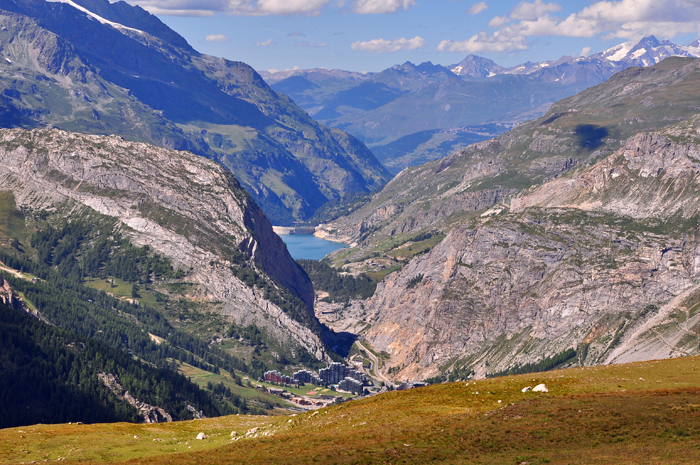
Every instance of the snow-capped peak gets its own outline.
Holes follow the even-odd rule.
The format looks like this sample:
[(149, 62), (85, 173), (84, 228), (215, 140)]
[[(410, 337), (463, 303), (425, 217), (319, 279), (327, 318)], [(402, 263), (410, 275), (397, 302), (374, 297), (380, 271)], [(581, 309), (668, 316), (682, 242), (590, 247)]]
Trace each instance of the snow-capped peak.
[(686, 46), (677, 45), (667, 40), (658, 40), (653, 36), (648, 36), (636, 43), (629, 41), (593, 55), (594, 57), (618, 63), (623, 62), (635, 66), (649, 66), (658, 63), (664, 59), (671, 56), (694, 57), (700, 57), (700, 47), (693, 44)]

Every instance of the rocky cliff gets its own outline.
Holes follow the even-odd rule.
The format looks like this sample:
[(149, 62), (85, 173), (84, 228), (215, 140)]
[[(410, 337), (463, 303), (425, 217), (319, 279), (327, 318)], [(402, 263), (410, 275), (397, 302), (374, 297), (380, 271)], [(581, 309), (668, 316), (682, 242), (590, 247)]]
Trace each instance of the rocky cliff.
[[(145, 144), (129, 142), (119, 137), (91, 136), (44, 129), (26, 130), (0, 130), (0, 187), (12, 192), (18, 208), (27, 213), (45, 212), (58, 218), (76, 218), (82, 215), (99, 215), (118, 219), (118, 229), (136, 245), (146, 246), (171, 259), (175, 266), (187, 274), (185, 280), (199, 286), (203, 300), (221, 303), (221, 312), (231, 320), (240, 324), (255, 324), (264, 329), (275, 339), (292, 348), (301, 346), (319, 358), (324, 357), (324, 345), (313, 329), (313, 288), (308, 278), (289, 255), (283, 242), (272, 231), (269, 221), (232, 175), (218, 164), (190, 153), (167, 150)], [(290, 315), (268, 300), (261, 290), (242, 283), (233, 273), (242, 262), (268, 277), (272, 286), (286, 289), (306, 303), (306, 315)]]
[(474, 219), (456, 227), (429, 254), (413, 260), (399, 272), (387, 276), (367, 306), (366, 321), (372, 325), (361, 334), (377, 349), (389, 353), (397, 378), (423, 378), (449, 372), (482, 377), (567, 355), (566, 364), (593, 364), (697, 354), (700, 324), (700, 243), (698, 183), (700, 172), (698, 116), (656, 132), (636, 134), (608, 158), (523, 193), (493, 216)]

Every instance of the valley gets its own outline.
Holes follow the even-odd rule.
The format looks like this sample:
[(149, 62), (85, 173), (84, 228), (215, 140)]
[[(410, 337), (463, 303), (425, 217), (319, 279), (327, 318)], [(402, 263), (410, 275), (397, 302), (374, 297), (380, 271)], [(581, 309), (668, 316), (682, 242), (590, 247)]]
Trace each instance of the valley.
[[(112, 3), (108, 0), (0, 0), (0, 183), (0, 463), (78, 462), (83, 463), (634, 463), (697, 463), (700, 389), (700, 41), (680, 45), (646, 34), (597, 52), (505, 67), (472, 53), (452, 66), (405, 62), (374, 73), (310, 68), (258, 72), (245, 63), (201, 53), (158, 17), (150, 0)], [(426, 53), (422, 37), (351, 42), (352, 53)], [(228, 2), (230, 17), (245, 22), (278, 15), (291, 22), (297, 12), (263, 2)], [(509, 17), (496, 17), (490, 22), (515, 31), (523, 9), (541, 7), (554, 14), (560, 5), (520, 2)], [(320, 55), (329, 44), (279, 29), (278, 38)], [(330, 11), (357, 15), (364, 2), (305, 9), (309, 21)], [(235, 46), (225, 34), (207, 34), (199, 42), (206, 50)], [(437, 51), (483, 40), (502, 45), (498, 33), (462, 43), (440, 40)], [(254, 45), (259, 53), (283, 44), (267, 38)], [(490, 7), (483, 2), (464, 12), (470, 17)], [(184, 1), (175, 16), (190, 15)]]

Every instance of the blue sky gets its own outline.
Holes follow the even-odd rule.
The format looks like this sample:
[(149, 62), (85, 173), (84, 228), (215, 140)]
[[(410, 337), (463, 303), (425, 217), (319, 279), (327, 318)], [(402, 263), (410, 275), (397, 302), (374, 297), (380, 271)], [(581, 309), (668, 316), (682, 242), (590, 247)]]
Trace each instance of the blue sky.
[(426, 61), (447, 65), (456, 63), (471, 53), (489, 58), (502, 65), (509, 66), (524, 62), (556, 59), (562, 56), (594, 53), (629, 40), (636, 40), (651, 34), (685, 44), (700, 36), (700, 0), (541, 1), (385, 0), (126, 0), (148, 10), (186, 38), (195, 49), (208, 54), (246, 62), (258, 70), (325, 67), (357, 71), (378, 71), (405, 61), (420, 63)]

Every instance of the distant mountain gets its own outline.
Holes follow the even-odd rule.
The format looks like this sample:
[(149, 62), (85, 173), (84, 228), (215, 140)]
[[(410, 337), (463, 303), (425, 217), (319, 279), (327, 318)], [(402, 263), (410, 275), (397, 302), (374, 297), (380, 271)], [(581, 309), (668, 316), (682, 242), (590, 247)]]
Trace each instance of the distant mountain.
[(146, 142), (167, 148), (187, 150), (217, 160), (234, 172), (273, 222), (283, 224), (309, 217), (323, 204), (351, 193), (369, 191), (382, 185), (391, 177), (367, 148), (352, 136), (317, 123), (285, 96), (275, 92), (247, 65), (198, 53), (180, 36), (141, 8), (105, 0), (22, 1), (0, 0), (0, 52), (4, 58), (0, 70), (0, 126), (5, 127), (56, 127), (67, 130), (95, 134), (119, 134), (130, 140)]
[(486, 78), (501, 74), (502, 74), (505, 69), (491, 60), (471, 54), (463, 60), (455, 65), (448, 67), (455, 74), (459, 76), (467, 76), (481, 78)]
[(697, 40), (693, 43), (686, 46), (677, 45), (667, 40), (660, 41), (653, 36), (649, 36), (644, 38), (637, 43), (630, 41), (611, 48), (593, 55), (590, 58), (606, 60), (612, 63), (617, 63), (621, 66), (626, 67), (632, 66), (645, 67), (654, 65), (671, 56), (692, 57), (700, 57), (700, 45)]
[[(604, 81), (617, 72), (631, 66), (650, 66), (669, 56), (700, 57), (699, 43), (682, 46), (650, 36), (638, 42), (628, 42), (587, 57), (562, 57), (558, 60), (535, 63), (530, 62), (507, 68), (481, 57), (470, 55), (457, 64), (446, 67), (429, 63), (417, 65), (408, 62), (377, 73), (365, 75), (343, 71), (296, 70), (264, 74), (265, 78), (275, 90), (288, 93), (292, 99), (316, 118), (325, 123), (342, 129), (364, 141), (392, 172), (445, 156), (457, 145), (444, 144), (440, 136), (430, 142), (423, 137), (429, 131), (439, 134), (441, 130), (496, 123), (503, 124), (504, 129), (542, 115), (552, 103)], [(387, 145), (400, 140), (405, 153), (398, 153)], [(441, 148), (425, 153), (420, 144)], [(313, 86), (300, 86), (300, 79), (308, 80)], [(406, 140), (416, 140), (416, 145), (408, 146)], [(490, 133), (472, 142), (493, 137)]]

